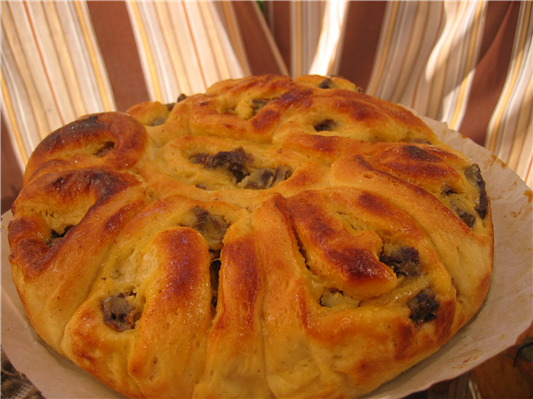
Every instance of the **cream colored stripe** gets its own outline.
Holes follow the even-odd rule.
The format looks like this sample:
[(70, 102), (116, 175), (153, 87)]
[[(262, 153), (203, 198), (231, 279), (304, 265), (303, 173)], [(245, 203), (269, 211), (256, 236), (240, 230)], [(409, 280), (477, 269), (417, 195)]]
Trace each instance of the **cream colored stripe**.
[[(210, 85), (221, 79), (244, 77), (243, 69), (221, 18), (224, 7), (231, 8), (231, 4), (221, 6), (210, 2), (171, 1), (167, 2), (132, 2), (127, 3), (131, 16), (134, 33), (142, 60), (143, 70), (149, 87), (151, 98), (160, 101), (173, 101), (180, 92), (191, 94), (204, 91)], [(237, 27), (228, 20), (226, 26), (232, 26), (233, 36), (238, 32)], [(259, 29), (266, 29), (263, 22)], [(270, 46), (274, 42), (270, 37)]]
[[(463, 46), (460, 65), (455, 67), (456, 73), (458, 69), (459, 76), (464, 76), (463, 80), (458, 82), (458, 86), (450, 97), (452, 101), (445, 101), (445, 110), (442, 119), (448, 121), (449, 125), (452, 129), (457, 129), (461, 124), (466, 108), (468, 96), (470, 91), (481, 44), (485, 16), (487, 3), (480, 0), (475, 8), (473, 7), (471, 11), (473, 15), (468, 19), (473, 19), (473, 23), (468, 25), (473, 27), (472, 31), (461, 37), (460, 41)], [(463, 41), (463, 37), (470, 39)]]
[[(329, 10), (324, 12), (321, 2), (315, 1), (306, 2), (302, 1), (293, 1), (290, 8), (291, 16), (291, 73), (293, 77), (308, 74), (312, 70), (321, 37), (325, 40), (330, 37), (329, 43), (336, 49), (341, 39), (343, 12), (346, 7), (346, 1), (339, 0), (337, 1), (328, 1)], [(337, 25), (330, 25), (326, 30), (322, 30), (323, 22), (324, 17), (329, 21), (337, 20), (341, 26)], [(327, 59), (321, 59), (322, 63), (328, 65), (332, 68), (335, 60), (332, 54), (326, 54)], [(339, 14), (341, 21), (338, 20)], [(321, 14), (328, 15), (325, 17)], [(342, 10), (341, 14), (338, 10)], [(331, 53), (330, 48), (328, 52)]]
[[(396, 102), (402, 102), (424, 114), (422, 104), (427, 105), (426, 94), (422, 92), (421, 88), (426, 82), (426, 72), (427, 63), (432, 51), (436, 45), (439, 39), (439, 35), (445, 22), (444, 12), (442, 3), (438, 2), (429, 2), (429, 11), (426, 18), (427, 22), (426, 27), (422, 34), (424, 38), (417, 62), (417, 66), (413, 69), (416, 77), (410, 80), (410, 86), (406, 98), (410, 99), (409, 101), (405, 100), (399, 100)], [(423, 93), (422, 98), (420, 98), (420, 93)]]
[(388, 2), (372, 75), (368, 86), (365, 91), (370, 94), (391, 101), (408, 105), (423, 114), (436, 119), (446, 120), (454, 129), (460, 124), (464, 114), (481, 43), (484, 20), (487, 3), (483, 2)]
[(442, 29), (440, 22), (442, 18), (442, 4), (438, 2), (388, 2), (386, 8), (372, 74), (368, 85), (365, 91), (370, 94), (387, 100), (401, 103), (412, 107), (425, 115), (428, 102), (428, 93), (425, 89), (430, 82), (430, 78), (427, 73), (427, 63), (430, 58), (433, 47), (437, 42)]
[(533, 41), (533, 15), (531, 2), (521, 3), (516, 35), (511, 58), (512, 62), (503, 90), (492, 118), (489, 125), (486, 141), (486, 146), (502, 160), (515, 170), (520, 177), (525, 180), (529, 187), (533, 187), (533, 175), (531, 171), (533, 154), (533, 141), (532, 137), (533, 125)]
[(168, 3), (164, 2), (156, 2), (157, 16), (160, 23), (163, 38), (165, 41), (166, 46), (163, 53), (170, 57), (170, 65), (173, 71), (177, 81), (177, 86), (167, 90), (166, 91), (165, 101), (169, 99), (168, 97), (177, 98), (178, 94), (177, 92), (190, 92), (188, 81), (188, 78), (182, 64), (183, 57), (180, 55), (179, 48), (176, 42), (175, 33), (175, 29), (169, 16), (171, 11), (168, 8)]
[(457, 41), (457, 48), (453, 48), (452, 46), (456, 40), (461, 21), (467, 17), (468, 4), (464, 3), (449, 2), (444, 4), (446, 10), (447, 18), (451, 23), (446, 25), (442, 33), (440, 42), (437, 45), (433, 53), (433, 57), (429, 61), (429, 67), (430, 73), (433, 77), (429, 89), (429, 104), (427, 108), (426, 115), (432, 118), (441, 120), (442, 116), (442, 101), (448, 95), (447, 88), (447, 79), (449, 75), (455, 72), (448, 62), (452, 50), (459, 53), (462, 45), (461, 41)]
[(174, 33), (181, 58), (180, 61), (187, 72), (189, 90), (185, 91), (186, 94), (192, 94), (205, 91), (206, 85), (200, 61), (195, 48), (191, 30), (189, 26), (188, 16), (184, 10), (183, 6), (180, 4), (170, 7), (170, 12), (174, 29)]
[(166, 31), (161, 22), (168, 17), (168, 10), (164, 7), (169, 3), (163, 2), (143, 2), (141, 9), (143, 12), (143, 19), (149, 35), (149, 42), (154, 54), (155, 69), (161, 90), (161, 97), (155, 100), (163, 102), (175, 101), (178, 90), (177, 78), (174, 72), (175, 71), (172, 60), (169, 56), (170, 49), (169, 48), (167, 38), (174, 37), (176, 32)]
[(397, 20), (396, 19), (401, 2), (392, 1), (394, 2), (387, 2), (386, 15), (384, 19), (383, 26), (386, 30), (381, 32), (376, 57), (377, 64), (374, 65), (372, 75), (367, 88), (365, 91), (371, 95), (375, 95), (379, 84), (383, 80), (383, 75), (386, 69), (388, 58), (387, 56), (390, 52), (395, 27), (393, 22)]
[[(229, 28), (239, 33), (239, 27), (236, 20), (224, 22), (224, 16), (223, 9), (213, 2), (206, 2), (210, 13), (213, 24), (213, 29), (212, 33), (217, 37), (220, 43), (220, 50), (224, 55), (229, 74), (229, 78), (239, 78), (245, 76), (244, 71), (245, 70), (238, 57), (238, 51), (243, 51), (245, 48), (239, 48), (239, 43), (234, 43), (230, 37)], [(243, 61), (246, 67), (248, 66), (248, 61), (245, 57)], [(245, 56), (245, 52), (242, 54)]]
[(409, 38), (406, 42), (406, 47), (395, 45), (397, 52), (402, 51), (404, 60), (395, 63), (399, 66), (397, 82), (394, 87), (390, 101), (397, 102), (401, 101), (406, 88), (414, 71), (413, 66), (420, 53), (422, 45), (421, 42), (425, 37), (421, 34), (426, 30), (426, 25), (428, 21), (427, 15), (428, 11), (428, 2), (416, 2), (416, 10), (413, 17), (409, 18), (407, 23), (413, 27), (409, 32)]
[(226, 55), (222, 49), (223, 45), (222, 46), (223, 35), (220, 35), (221, 31), (217, 31), (212, 10), (206, 2), (200, 2), (201, 10), (207, 31), (209, 42), (212, 43), (212, 47), (215, 63), (219, 68), (220, 75), (219, 79), (229, 79), (231, 75), (229, 66), (229, 62)]
[(76, 1), (71, 4), (73, 4), (80, 28), (88, 54), (91, 66), (96, 80), (97, 90), (103, 105), (102, 111), (111, 111), (116, 109), (113, 97), (102, 60), (99, 56), (95, 38), (91, 28), (90, 27), (90, 21), (88, 17), (88, 11), (84, 2)]
[(224, 1), (220, 3), (221, 5), (226, 27), (228, 31), (229, 38), (235, 51), (235, 53), (241, 67), (244, 76), (250, 76), (251, 71), (242, 37), (236, 16), (231, 2)]
[(302, 19), (302, 2), (298, 1), (294, 1), (290, 3), (291, 17), (291, 77), (297, 77), (303, 74), (302, 60), (303, 56)]
[[(328, 75), (333, 75), (337, 74), (338, 63), (340, 58), (338, 51), (342, 46), (342, 41), (348, 7), (348, 2), (344, 1), (328, 2), (326, 4), (320, 37), (317, 46), (317, 50), (314, 55), (314, 58), (309, 68), (309, 73), (313, 74)], [(309, 41), (306, 46), (311, 47), (313, 43)]]
[[(192, 40), (191, 41), (192, 48), (194, 56), (197, 61), (199, 66), (199, 70), (203, 85), (203, 88), (199, 89), (199, 91), (203, 91), (208, 86), (207, 81), (204, 70), (202, 67), (202, 59), (200, 55), (198, 46), (194, 39), (194, 34), (192, 28), (191, 16), (189, 14), (185, 3), (182, 3), (183, 9), (183, 13), (187, 22), (188, 32), (189, 32), (189, 36)], [(196, 22), (198, 21), (193, 21)]]
[(2, 98), (9, 132), (18, 151), (17, 156), (21, 163), (25, 163), (33, 150), (45, 136), (54, 130), (87, 112), (107, 111), (114, 108), (114, 101), (104, 65), (88, 17), (88, 11), (84, 2), (71, 3), (63, 2), (2, 2), (2, 29), (4, 37), (2, 45)]
[(458, 91), (457, 99), (451, 107), (452, 115), (446, 119), (449, 121), (450, 127), (457, 128), (461, 121), (465, 111), (466, 93), (470, 89), (475, 65), (479, 51), (479, 47), (481, 43), (482, 22), (483, 13), (485, 2), (479, 2), (475, 12), (474, 21), (473, 25), (474, 29), (471, 35), (469, 42), (465, 43), (464, 50), (466, 50), (466, 54), (464, 56), (466, 59), (465, 71), (471, 71), (468, 75), (468, 77), (462, 81)]
[[(62, 110), (61, 104), (56, 87), (61, 84), (61, 76), (51, 76), (51, 72), (57, 67), (56, 65), (48, 66), (54, 57), (54, 50), (53, 43), (50, 43), (50, 32), (42, 3), (33, 3), (23, 2), (27, 13), (32, 36), (35, 46), (35, 51), (31, 58), (32, 62), (30, 64), (33, 70), (33, 74), (37, 73), (45, 78), (39, 81), (42, 83), (37, 86), (40, 98), (43, 103), (48, 105), (45, 109), (49, 129), (53, 130), (65, 124), (65, 120)], [(42, 132), (42, 139), (50, 132)]]
[[(189, 23), (189, 27), (193, 40), (195, 51), (200, 62), (202, 73), (206, 87), (220, 80), (222, 75), (221, 76), (220, 66), (215, 57), (214, 46), (213, 41), (208, 36), (206, 23), (202, 8), (202, 1), (190, 3), (185, 1), (183, 4)], [(223, 64), (223, 59), (219, 61)]]
[[(513, 139), (513, 145), (511, 148), (508, 164), (513, 170), (519, 170), (520, 168), (522, 158), (526, 156), (524, 148), (528, 148), (526, 143), (529, 137), (529, 147), (531, 150), (531, 138), (533, 134), (532, 112), (527, 113), (524, 109), (521, 109), (517, 115), (517, 121)], [(531, 100), (533, 97), (533, 79), (530, 79), (529, 82), (524, 82), (526, 85), (526, 89), (523, 95), (519, 99), (517, 95), (517, 102), (524, 105), (528, 104), (528, 98), (530, 107), (533, 107)]]
[(36, 131), (31, 131), (21, 130), (26, 134), (37, 135), (36, 138), (28, 138), (30, 143), (35, 146), (45, 132), (49, 132), (49, 127), (45, 116), (43, 112), (44, 107), (40, 100), (35, 80), (30, 67), (36, 65), (25, 57), (27, 57), (26, 52), (31, 50), (35, 47), (27, 45), (22, 47), (21, 40), (28, 44), (32, 42), (29, 25), (22, 3), (2, 2), (2, 7), (7, 4), (7, 8), (3, 10), (2, 21), (6, 38), (12, 52), (14, 64), (13, 66), (20, 75), (23, 86), (13, 85), (12, 89), (17, 91), (22, 90), (26, 90), (28, 103), (23, 105), (20, 111), (17, 115), (21, 114), (33, 119), (36, 125)]
[(44, 3), (51, 33), (55, 48), (55, 55), (60, 66), (60, 72), (64, 78), (65, 90), (69, 92), (68, 100), (71, 110), (64, 112), (64, 119), (69, 121), (87, 113), (81, 94), (81, 89), (73, 66), (71, 53), (70, 53), (66, 42), (64, 38), (65, 34), (62, 26), (59, 20), (56, 3), (54, 2), (46, 2)]
[(18, 149), (15, 154), (20, 166), (21, 170), (24, 170), (30, 155), (24, 142), (22, 133), (21, 132), (11, 99), (7, 86), (5, 74), (6, 70), (2, 68), (1, 73), (2, 103), (3, 104), (2, 109), (3, 113), (7, 113), (6, 123), (9, 128), (10, 134), (13, 139), (12, 141)]
[(157, 74), (155, 70), (154, 56), (148, 39), (148, 35), (139, 10), (139, 2), (135, 1), (128, 1), (127, 3), (128, 9), (131, 19), (134, 34), (137, 40), (137, 45), (140, 56), (140, 58), (150, 95), (151, 100), (161, 98), (161, 89), (157, 78)]
[(87, 112), (92, 113), (116, 109), (113, 95), (107, 74), (89, 19), (89, 13), (85, 2), (55, 2), (58, 18), (61, 24), (65, 42), (71, 55), (72, 64), (80, 87), (79, 93), (82, 97)]
[(443, 62), (448, 54), (448, 48), (450, 44), (449, 38), (453, 36), (453, 23), (458, 21), (450, 16), (450, 7), (458, 8), (458, 4), (454, 2), (454, 3), (450, 5), (444, 4), (445, 9), (446, 21), (450, 20), (452, 23), (446, 23), (444, 29), (428, 63), (427, 72), (426, 74), (430, 76), (428, 80), (429, 84), (429, 89), (425, 87), (426, 91), (431, 94), (427, 97), (427, 106), (423, 114), (435, 119), (438, 119), (439, 104), (438, 103), (442, 97), (444, 82), (445, 71), (444, 70), (446, 66)]
[[(504, 117), (514, 89), (517, 83), (522, 65), (523, 52), (516, 48), (521, 46), (515, 42), (513, 50), (511, 69), (505, 84), (502, 96), (501, 96), (490, 124), (488, 137), (489, 139), (486, 145), (490, 151), (497, 152), (503, 141), (505, 135), (502, 126), (505, 122)], [(523, 42), (526, 31), (522, 29), (522, 35), (519, 40), (519, 42)]]

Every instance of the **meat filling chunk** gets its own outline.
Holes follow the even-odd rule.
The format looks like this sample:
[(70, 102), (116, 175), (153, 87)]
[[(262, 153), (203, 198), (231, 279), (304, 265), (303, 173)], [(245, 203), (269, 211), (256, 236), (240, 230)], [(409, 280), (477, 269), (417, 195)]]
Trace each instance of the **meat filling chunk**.
[(121, 332), (134, 328), (136, 322), (140, 317), (140, 313), (132, 303), (134, 296), (133, 294), (128, 294), (122, 293), (117, 295), (106, 298), (101, 302), (103, 313), (105, 323), (114, 330)]
[(434, 292), (429, 288), (424, 288), (417, 296), (410, 300), (407, 304), (411, 311), (411, 315), (410, 317), (416, 324), (420, 324), (428, 322), (434, 320), (437, 316), (437, 312), (439, 308), (440, 304), (436, 299)]
[(392, 252), (390, 255), (381, 254), (380, 261), (388, 266), (398, 275), (408, 276), (419, 275), (420, 273), (420, 259), (418, 250), (412, 247), (404, 246)]

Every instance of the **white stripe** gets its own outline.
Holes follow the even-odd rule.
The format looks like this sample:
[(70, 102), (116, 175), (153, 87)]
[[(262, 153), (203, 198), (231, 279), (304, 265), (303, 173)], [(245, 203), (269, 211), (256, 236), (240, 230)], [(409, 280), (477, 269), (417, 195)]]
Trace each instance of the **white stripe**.
[[(328, 1), (325, 8), (323, 25), (319, 39), (317, 51), (309, 68), (309, 73), (313, 74), (328, 75), (335, 75), (338, 70), (338, 65), (340, 58), (339, 52), (342, 46), (342, 33), (344, 30), (348, 7), (348, 1)], [(306, 43), (309, 46), (313, 43)]]
[[(243, 77), (243, 73), (220, 18), (219, 8), (207, 2), (128, 2), (127, 4), (144, 74), (148, 85), (150, 99), (165, 102), (173, 102), (180, 93), (192, 94), (205, 91), (208, 86), (222, 79)], [(140, 15), (139, 21), (136, 12), (137, 8)], [(152, 54), (153, 60), (147, 55)], [(142, 41), (145, 36), (146, 42)]]
[(114, 108), (114, 100), (109, 81), (90, 21), (88, 10), (85, 3), (51, 2), (47, 3), (29, 2), (2, 2), (2, 12), (3, 39), (2, 46), (2, 97), (5, 108), (3, 112), (13, 144), (24, 147), (18, 149), (18, 159), (24, 162), (43, 138), (56, 129), (86, 113), (108, 111)]

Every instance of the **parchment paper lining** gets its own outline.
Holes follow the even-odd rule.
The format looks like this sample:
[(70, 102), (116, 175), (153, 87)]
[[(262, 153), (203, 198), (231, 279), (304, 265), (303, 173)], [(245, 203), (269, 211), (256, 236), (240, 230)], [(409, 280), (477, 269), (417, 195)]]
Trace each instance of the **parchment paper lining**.
[[(462, 152), (473, 162), (478, 162), (487, 185), (487, 190), (491, 200), (495, 230), (495, 248), (494, 273), (490, 289), (484, 304), (476, 317), (435, 354), (381, 387), (364, 398), (400, 398), (425, 389), (437, 382), (454, 378), (464, 373), (514, 344), (518, 336), (532, 323), (533, 315), (533, 193), (521, 179), (490, 152), (454, 131), (448, 129), (446, 124), (419, 116), (438, 134), (441, 141)], [(1, 255), (2, 347), (17, 370), (25, 374), (47, 398), (67, 398), (71, 399), (92, 398), (124, 398), (67, 360), (58, 355), (41, 340), (29, 324), (12, 280), (8, 257), (7, 226), (12, 215), (8, 212), (2, 216)]]

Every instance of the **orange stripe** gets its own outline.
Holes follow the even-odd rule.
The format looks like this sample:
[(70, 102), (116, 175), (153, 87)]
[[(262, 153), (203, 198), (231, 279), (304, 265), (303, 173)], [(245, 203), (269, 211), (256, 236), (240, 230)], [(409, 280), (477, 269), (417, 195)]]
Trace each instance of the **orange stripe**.
[(225, 1), (221, 3), (222, 7), (227, 23), (226, 23), (228, 31), (229, 37), (230, 38), (236, 53), (237, 59), (238, 59), (242, 69), (245, 76), (250, 75), (250, 68), (247, 60), (245, 51), (244, 46), (240, 37), (240, 33), (238, 30), (238, 26), (231, 3)]
[(169, 28), (170, 12), (167, 2), (155, 2), (154, 5), (156, 9), (156, 17), (159, 23), (166, 45), (165, 49), (171, 60), (171, 65), (179, 87), (181, 84), (183, 74), (180, 70), (181, 64), (181, 58), (179, 54), (176, 54), (176, 49), (178, 46), (173, 43), (172, 39), (174, 38), (173, 34), (174, 30)]
[(156, 100), (160, 100), (162, 97), (158, 79), (157, 74), (155, 70), (153, 57), (146, 33), (140, 13), (136, 1), (132, 1), (128, 4), (130, 4), (133, 11), (144, 50), (145, 50), (144, 54), (146, 57), (146, 61), (151, 79), (150, 80), (154, 92), (153, 94)]
[[(217, 78), (217, 80), (220, 80), (222, 75), (221, 68), (222, 60), (217, 60), (215, 55), (214, 44), (214, 42), (217, 40), (207, 35), (208, 39), (209, 40), (207, 40), (211, 55), (215, 61), (213, 66), (215, 67)], [(206, 21), (205, 14), (201, 11), (200, 14), (202, 21), (202, 25), (206, 33), (208, 32), (207, 25), (208, 25)], [(200, 8), (201, 6), (202, 8), (203, 2), (198, 2)]]
[[(210, 38), (209, 42), (212, 43), (212, 50), (214, 54), (215, 60), (215, 64), (219, 69), (219, 78), (224, 79), (229, 79), (231, 76), (228, 60), (222, 48), (221, 39), (216, 29), (215, 25), (211, 11), (207, 3), (200, 2), (201, 7), (203, 8), (203, 12), (204, 20), (208, 29), (209, 34)], [(218, 58), (219, 62), (216, 62)]]
[(54, 37), (59, 43), (54, 42), (60, 63), (63, 67), (63, 74), (67, 81), (67, 88), (70, 95), (69, 97), (72, 108), (78, 116), (86, 113), (85, 105), (81, 96), (80, 95), (81, 90), (79, 84), (79, 80), (75, 78), (75, 73), (72, 66), (72, 57), (64, 40), (65, 35), (62, 24), (61, 25), (57, 18), (57, 2), (46, 2), (45, 4), (49, 11), (50, 20), (55, 32)]
[[(53, 85), (48, 72), (43, 54), (42, 53), (40, 43), (35, 31), (35, 27), (32, 19), (30, 18), (31, 14), (26, 1), (23, 2), (23, 3), (27, 13), (32, 35), (43, 67), (43, 71), (46, 77), (49, 88), (56, 108), (62, 124), (63, 126), (65, 123), (65, 119), (62, 115), (60, 105), (53, 89)], [(50, 132), (40, 132), (46, 135)], [(44, 138), (42, 134), (40, 138)]]
[(23, 170), (27, 162), (29, 157), (23, 142), (21, 133), (13, 107), (10, 96), (9, 95), (9, 91), (6, 86), (6, 80), (4, 74), (4, 70), (2, 67), (1, 72), (1, 87), (4, 101), (3, 102), (3, 106), (6, 111), (8, 115), (8, 119), (10, 123), (15, 139), (18, 148), (18, 152), (22, 158), (23, 166)]
[(80, 2), (73, 2), (78, 19), (79, 24), (87, 46), (88, 53), (93, 69), (104, 108), (103, 111), (112, 111), (111, 99), (108, 97), (108, 93), (105, 87), (104, 80), (102, 74), (102, 72), (99, 67), (99, 63), (97, 61), (97, 57), (89, 31), (88, 27), (84, 18), (82, 7)]
[[(514, 58), (513, 68), (511, 72), (509, 81), (505, 86), (506, 89), (496, 113), (495, 114), (494, 122), (492, 131), (488, 145), (488, 149), (493, 152), (497, 152), (496, 149), (501, 147), (501, 142), (503, 138), (504, 134), (499, 134), (505, 110), (512, 94), (512, 90), (515, 86), (522, 62), (523, 52), (519, 51)], [(525, 29), (522, 29), (521, 35), (519, 43), (524, 43), (525, 37), (524, 37), (527, 33)]]

